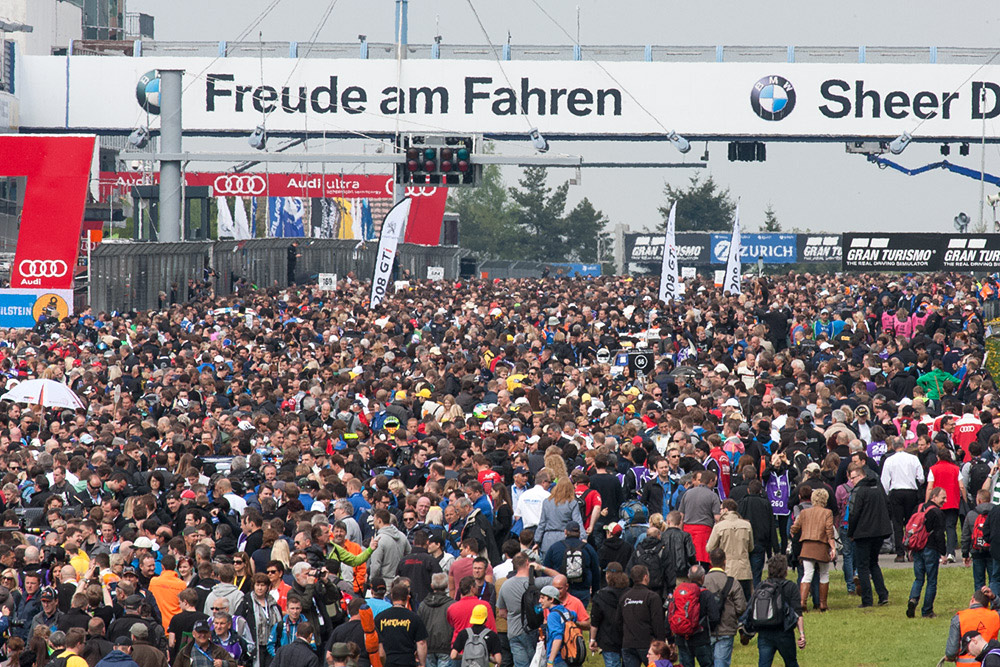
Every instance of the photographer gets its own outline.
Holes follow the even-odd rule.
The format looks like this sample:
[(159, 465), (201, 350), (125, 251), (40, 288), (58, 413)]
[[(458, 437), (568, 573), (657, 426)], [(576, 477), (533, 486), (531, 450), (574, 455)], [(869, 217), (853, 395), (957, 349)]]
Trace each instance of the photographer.
[(330, 577), (327, 568), (313, 568), (309, 563), (300, 562), (293, 565), (292, 572), (294, 581), (289, 595), (294, 594), (302, 601), (302, 614), (317, 630), (318, 637), (324, 641), (332, 630), (330, 618), (327, 611), (327, 606), (338, 602), (341, 598), (341, 592), (334, 582), (334, 577)]

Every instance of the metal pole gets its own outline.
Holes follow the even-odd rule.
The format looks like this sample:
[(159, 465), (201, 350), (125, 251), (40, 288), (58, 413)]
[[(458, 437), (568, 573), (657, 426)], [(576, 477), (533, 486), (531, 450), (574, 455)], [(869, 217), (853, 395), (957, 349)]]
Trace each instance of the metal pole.
[(983, 111), (982, 115), (983, 119), (982, 128), (981, 159), (980, 199), (979, 218), (979, 223), (976, 231), (983, 234), (986, 230), (984, 221), (985, 161), (985, 145), (986, 123), (985, 105), (986, 89), (985, 84), (981, 89), (981, 107)]
[[(179, 242), (181, 238), (183, 198), (182, 189), (182, 163), (178, 160), (163, 160), (161, 164), (160, 173), (159, 240), (163, 242)], [(182, 79), (184, 70), (183, 69), (159, 70), (161, 93), (161, 142), (160, 149), (165, 153), (182, 153)]]

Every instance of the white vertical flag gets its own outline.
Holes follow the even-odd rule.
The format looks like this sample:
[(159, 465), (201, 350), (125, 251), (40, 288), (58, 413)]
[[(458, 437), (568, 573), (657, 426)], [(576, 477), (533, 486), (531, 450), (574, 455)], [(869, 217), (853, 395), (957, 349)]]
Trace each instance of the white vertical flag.
[(218, 211), (217, 220), (217, 238), (236, 238), (236, 230), (231, 211), (229, 208), (227, 198), (223, 197), (217, 197), (217, 207)]
[(234, 220), (235, 238), (238, 240), (247, 240), (251, 238), (250, 227), (245, 206), (245, 198), (238, 196), (235, 200), (235, 213)]
[(739, 217), (739, 203), (737, 203), (733, 225), (732, 236), (728, 253), (726, 270), (723, 287), (723, 293), (728, 292), (731, 294), (741, 294), (741, 252), (742, 248), (741, 231)]
[(386, 216), (382, 224), (381, 233), (376, 257), (370, 297), (370, 307), (374, 308), (382, 302), (387, 294), (391, 280), (392, 268), (396, 253), (398, 242), (403, 236), (412, 201), (411, 197), (405, 197), (392, 208)]
[(675, 235), (676, 202), (674, 202), (669, 214), (665, 236), (659, 290), (659, 299), (664, 302), (679, 301), (682, 297), (682, 291), (680, 287), (678, 272), (678, 252)]

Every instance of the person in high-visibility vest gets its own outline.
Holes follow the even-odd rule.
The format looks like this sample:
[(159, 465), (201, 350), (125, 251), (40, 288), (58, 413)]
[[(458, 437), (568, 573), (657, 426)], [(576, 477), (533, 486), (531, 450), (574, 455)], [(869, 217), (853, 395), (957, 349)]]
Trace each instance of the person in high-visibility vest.
[(951, 621), (945, 652), (947, 659), (965, 667), (980, 667), (980, 663), (976, 660), (976, 656), (963, 652), (961, 639), (968, 631), (978, 631), (987, 642), (997, 639), (998, 632), (1000, 632), (1000, 613), (990, 608), (990, 604), (994, 597), (989, 588), (985, 586), (981, 589), (976, 591), (971, 600), (969, 608), (957, 612)]

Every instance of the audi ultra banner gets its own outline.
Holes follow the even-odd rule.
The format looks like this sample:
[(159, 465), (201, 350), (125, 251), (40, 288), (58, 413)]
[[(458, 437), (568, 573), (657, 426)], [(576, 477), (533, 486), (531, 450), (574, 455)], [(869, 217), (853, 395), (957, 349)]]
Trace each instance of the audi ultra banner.
[(843, 238), (843, 270), (848, 271), (885, 271), (889, 272), (944, 271), (996, 271), (1000, 264), (1000, 234), (872, 233), (844, 233)]
[[(249, 197), (259, 196), (316, 198), (393, 198), (393, 177), (385, 174), (365, 175), (350, 174), (292, 173), (221, 173), (185, 172), (186, 186), (208, 186), (213, 188), (213, 196), (230, 197), (234, 196)], [(115, 190), (126, 191), (133, 186), (159, 183), (159, 173), (133, 172), (100, 172), (100, 192), (103, 200)]]

